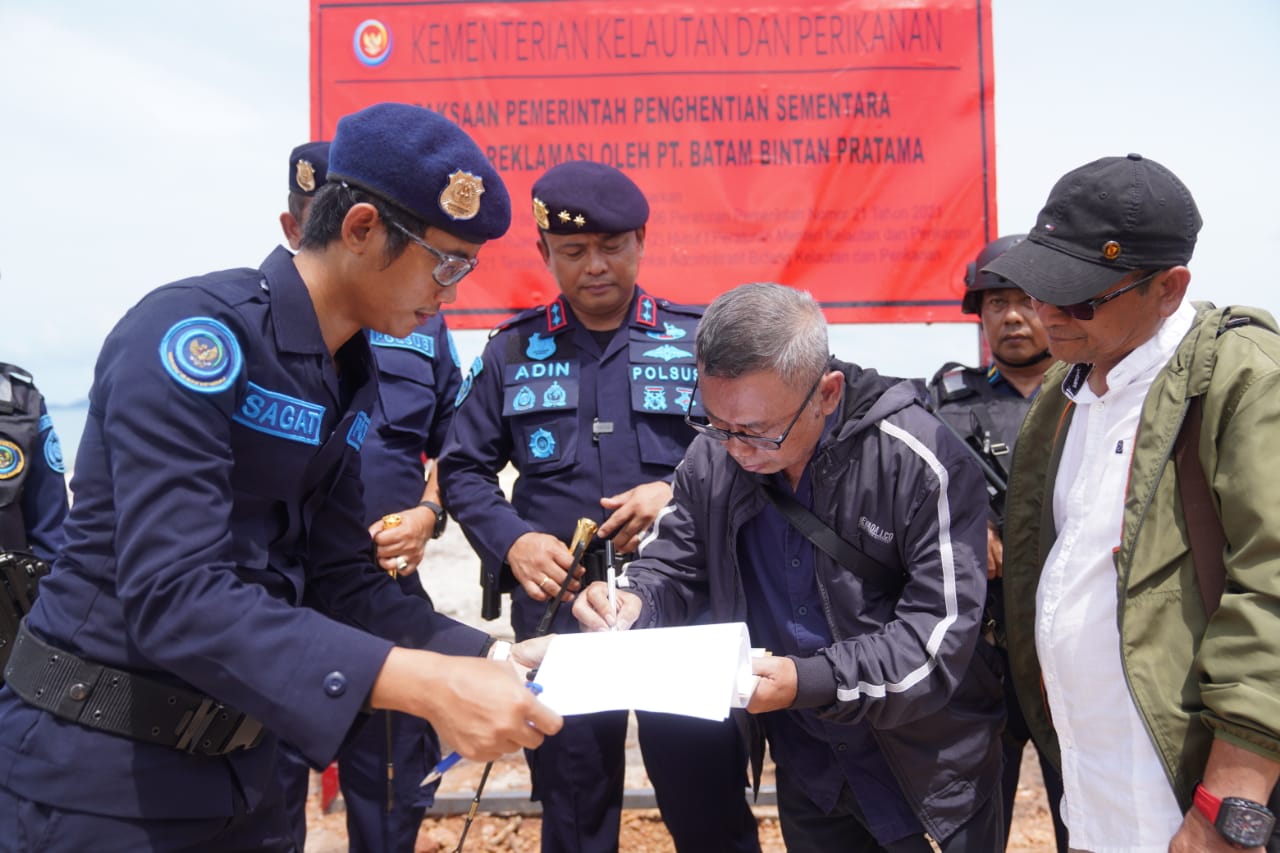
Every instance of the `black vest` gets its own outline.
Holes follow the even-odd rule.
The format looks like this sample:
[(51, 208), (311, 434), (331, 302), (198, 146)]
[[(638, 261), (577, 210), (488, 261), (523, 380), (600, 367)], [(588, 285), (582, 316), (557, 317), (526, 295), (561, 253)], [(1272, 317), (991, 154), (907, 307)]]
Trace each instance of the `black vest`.
[(16, 366), (0, 363), (0, 551), (27, 550), (26, 528), (21, 507), (22, 488), (32, 463), (32, 453), (36, 448), (39, 434), (40, 398), (30, 375)]

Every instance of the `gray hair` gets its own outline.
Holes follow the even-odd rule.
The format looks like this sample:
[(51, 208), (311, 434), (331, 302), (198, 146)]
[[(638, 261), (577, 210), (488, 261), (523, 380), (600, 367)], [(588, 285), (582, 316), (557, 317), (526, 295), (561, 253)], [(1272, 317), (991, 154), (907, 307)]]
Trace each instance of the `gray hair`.
[(722, 294), (711, 303), (697, 327), (696, 354), (700, 374), (730, 378), (764, 370), (775, 372), (786, 381), (806, 384), (825, 369), (829, 359), (827, 327), (820, 307), (809, 293), (773, 283), (752, 283), (739, 286)]

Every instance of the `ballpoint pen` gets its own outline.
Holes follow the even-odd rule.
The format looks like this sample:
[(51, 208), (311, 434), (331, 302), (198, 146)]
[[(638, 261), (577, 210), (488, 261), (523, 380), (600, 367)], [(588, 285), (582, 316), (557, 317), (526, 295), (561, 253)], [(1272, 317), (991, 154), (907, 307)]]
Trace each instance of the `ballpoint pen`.
[[(443, 774), (456, 765), (463, 758), (457, 750), (452, 752), (440, 760), (430, 773), (420, 782), (420, 787), (425, 787), (442, 778)], [(542, 686), (534, 682), (527, 682), (526, 687), (533, 692), (535, 696), (542, 692)]]
[(617, 621), (618, 617), (616, 592), (617, 588), (617, 581), (616, 570), (611, 564), (606, 571), (606, 577), (609, 608), (612, 616), (612, 622), (610, 626), (611, 631), (617, 631)]

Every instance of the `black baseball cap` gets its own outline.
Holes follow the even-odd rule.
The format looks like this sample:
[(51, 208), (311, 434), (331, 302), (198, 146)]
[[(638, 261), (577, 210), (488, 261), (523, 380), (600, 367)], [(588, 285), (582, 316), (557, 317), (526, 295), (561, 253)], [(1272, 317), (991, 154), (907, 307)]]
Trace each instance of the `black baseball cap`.
[(1094, 161), (1065, 174), (1054, 186), (1027, 239), (1009, 249), (981, 269), (1004, 278), (1043, 303), (1066, 306), (1093, 298), (1136, 270), (1154, 270), (1184, 265), (1191, 259), (1202, 219), (1190, 192), (1178, 177), (1159, 163), (1134, 153), (1123, 157), (1108, 157)]

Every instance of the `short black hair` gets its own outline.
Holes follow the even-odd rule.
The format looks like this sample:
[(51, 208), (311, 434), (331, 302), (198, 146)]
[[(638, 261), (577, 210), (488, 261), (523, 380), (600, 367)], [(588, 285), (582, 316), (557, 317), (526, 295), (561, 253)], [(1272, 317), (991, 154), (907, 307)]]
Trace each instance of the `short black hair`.
[[(350, 209), (357, 204), (364, 203), (372, 205), (384, 223), (397, 223), (413, 234), (422, 235), (428, 226), (424, 220), (368, 192), (340, 182), (331, 182), (321, 187), (313, 198), (305, 219), (300, 247), (304, 249), (321, 249), (340, 237), (343, 222)], [(409, 238), (397, 228), (387, 226), (386, 263), (390, 264), (400, 256), (409, 244)]]

